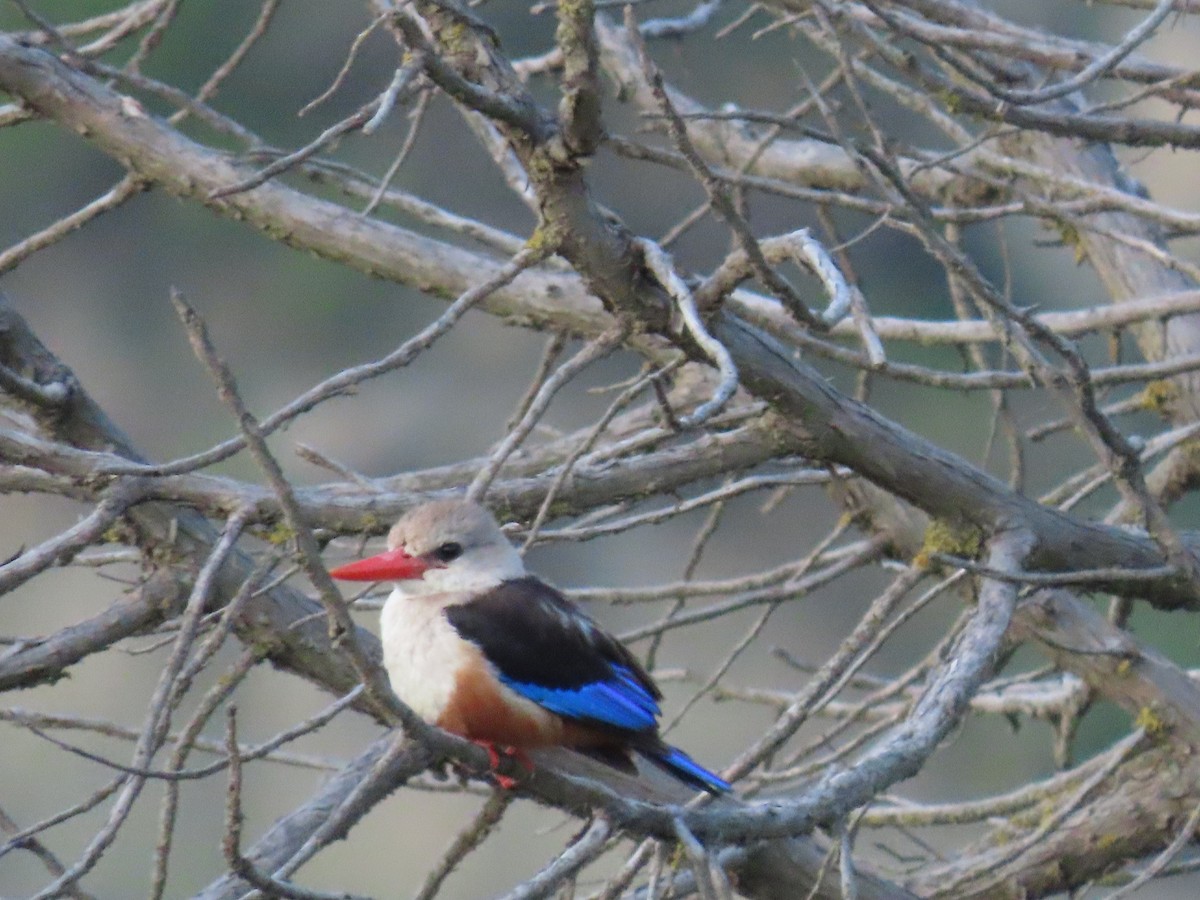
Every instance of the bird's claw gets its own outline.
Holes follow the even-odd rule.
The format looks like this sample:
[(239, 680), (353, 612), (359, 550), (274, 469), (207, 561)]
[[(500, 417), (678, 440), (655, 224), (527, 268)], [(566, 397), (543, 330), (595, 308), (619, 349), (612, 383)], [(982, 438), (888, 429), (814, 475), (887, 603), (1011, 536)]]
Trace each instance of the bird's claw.
[(534, 764), (525, 752), (519, 748), (508, 746), (497, 747), (493, 742), (480, 740), (472, 741), (487, 751), (489, 760), (489, 769), (496, 782), (502, 789), (511, 790), (520, 783), (517, 779), (501, 774), (497, 770), (501, 761), (501, 756), (513, 759), (530, 773), (534, 772)]

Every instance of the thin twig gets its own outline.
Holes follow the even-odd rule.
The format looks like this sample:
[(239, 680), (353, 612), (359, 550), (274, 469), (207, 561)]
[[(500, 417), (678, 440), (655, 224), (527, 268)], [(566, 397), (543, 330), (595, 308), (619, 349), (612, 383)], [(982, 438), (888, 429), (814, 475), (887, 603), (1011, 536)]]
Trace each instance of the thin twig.
[(614, 829), (604, 818), (598, 817), (591, 824), (581, 837), (556, 857), (551, 864), (527, 880), (516, 889), (502, 896), (497, 900), (537, 900), (552, 896), (561, 884), (574, 876), (582, 867), (596, 858), (606, 847)]
[(709, 333), (700, 317), (693, 294), (681, 277), (676, 273), (670, 256), (656, 244), (646, 239), (637, 239), (636, 244), (641, 251), (646, 265), (677, 305), (687, 333), (703, 350), (720, 374), (720, 382), (711, 399), (697, 407), (691, 414), (676, 418), (681, 428), (694, 428), (703, 424), (723, 408), (738, 388), (738, 371), (727, 349)]
[(609, 355), (621, 345), (626, 333), (623, 326), (617, 326), (587, 344), (561, 366), (546, 380), (530, 403), (525, 413), (490, 455), (486, 463), (468, 487), (466, 494), (467, 498), (477, 500), (482, 497), (508, 458), (531, 432), (546, 411), (558, 391), (590, 364)]
[(490, 795), (472, 821), (457, 835), (436, 866), (429, 871), (421, 888), (414, 896), (414, 900), (432, 900), (439, 892), (444, 881), (464, 859), (488, 837), (500, 822), (514, 797), (510, 791), (497, 789)]
[(260, 871), (241, 851), (241, 838), (244, 819), (242, 811), (242, 789), (243, 769), (237, 740), (236, 721), (236, 707), (230, 706), (227, 713), (226, 750), (230, 761), (228, 783), (226, 793), (225, 828), (222, 840), (222, 849), (227, 863), (235, 874), (270, 897), (283, 897), (289, 900), (367, 900), (344, 892), (334, 894), (304, 889)]
[(117, 208), (133, 197), (147, 189), (148, 183), (134, 173), (125, 176), (110, 189), (92, 201), (69, 215), (56, 219), (53, 224), (13, 245), (0, 253), (0, 274), (10, 271), (37, 252), (54, 244), (102, 214)]
[(321, 560), (320, 549), (281, 467), (269, 449), (257, 420), (244, 405), (232, 375), (213, 347), (205, 323), (177, 290), (172, 290), (171, 300), (185, 328), (194, 351), (216, 384), (220, 398), (235, 415), (252, 454), (265, 473), (278, 498), (285, 521), (294, 534), (303, 570), (315, 586), (328, 618), (331, 642), (346, 651), (357, 675), (366, 689), (368, 700), (382, 717), (409, 725), (417, 721), (415, 715), (397, 700), (384, 679), (379, 661), (368, 656), (356, 639), (356, 626)]

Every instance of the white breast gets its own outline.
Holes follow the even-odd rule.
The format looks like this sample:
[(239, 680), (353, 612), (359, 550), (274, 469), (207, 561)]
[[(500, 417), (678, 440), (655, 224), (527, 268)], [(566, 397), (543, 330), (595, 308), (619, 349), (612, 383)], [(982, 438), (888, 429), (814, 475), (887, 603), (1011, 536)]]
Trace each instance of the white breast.
[(436, 722), (450, 700), (457, 674), (469, 659), (470, 645), (460, 637), (442, 614), (443, 605), (434, 596), (414, 597), (394, 589), (384, 606), (381, 615), (381, 638), (385, 667), (393, 690), (400, 699), (427, 722)]

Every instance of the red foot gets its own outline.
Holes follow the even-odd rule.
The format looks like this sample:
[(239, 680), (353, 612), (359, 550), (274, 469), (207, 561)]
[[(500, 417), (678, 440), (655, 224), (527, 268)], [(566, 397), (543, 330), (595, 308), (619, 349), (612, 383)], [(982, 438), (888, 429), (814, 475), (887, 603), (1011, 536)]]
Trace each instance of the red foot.
[(501, 774), (496, 771), (503, 755), (516, 761), (530, 773), (534, 772), (534, 765), (531, 759), (519, 748), (508, 746), (502, 746), (498, 749), (495, 743), (482, 740), (473, 740), (474, 743), (484, 748), (488, 753), (490, 769), (498, 785), (502, 788), (508, 790), (517, 786), (519, 782), (515, 779)]

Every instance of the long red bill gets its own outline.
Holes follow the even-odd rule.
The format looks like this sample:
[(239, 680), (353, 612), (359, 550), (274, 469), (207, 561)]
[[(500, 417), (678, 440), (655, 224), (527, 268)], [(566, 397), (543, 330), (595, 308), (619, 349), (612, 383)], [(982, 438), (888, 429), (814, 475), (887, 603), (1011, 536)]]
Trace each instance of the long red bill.
[(431, 567), (426, 562), (398, 548), (330, 570), (330, 575), (335, 579), (358, 581), (380, 581), (413, 579), (420, 578)]

